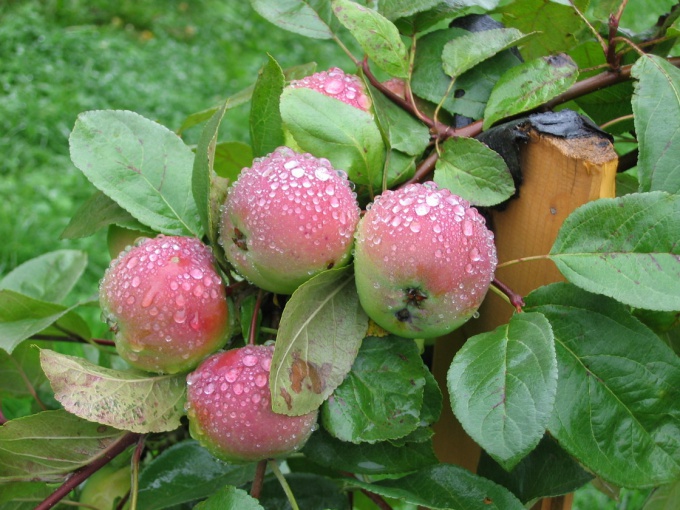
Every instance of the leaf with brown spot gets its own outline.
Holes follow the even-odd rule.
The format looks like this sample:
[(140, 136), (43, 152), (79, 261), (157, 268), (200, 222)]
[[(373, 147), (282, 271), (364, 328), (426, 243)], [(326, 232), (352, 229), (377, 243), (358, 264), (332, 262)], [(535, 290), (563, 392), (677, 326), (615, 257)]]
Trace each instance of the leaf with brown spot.
[(354, 282), (352, 267), (324, 271), (298, 288), (286, 304), (278, 331), (272, 363), (270, 382), (273, 408), (275, 412), (291, 415), (302, 415), (317, 409), (342, 381), (350, 370), (368, 326), (368, 319), (360, 305)]

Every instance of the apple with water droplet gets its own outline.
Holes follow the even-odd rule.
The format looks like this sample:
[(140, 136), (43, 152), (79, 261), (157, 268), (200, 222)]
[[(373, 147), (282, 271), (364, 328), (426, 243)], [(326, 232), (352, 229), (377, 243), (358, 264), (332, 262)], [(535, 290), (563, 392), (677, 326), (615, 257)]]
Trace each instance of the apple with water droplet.
[(253, 462), (266, 459), (284, 457), (300, 449), (316, 427), (317, 411), (299, 416), (290, 416), (276, 413), (272, 410), (269, 383), (274, 345), (249, 345), (244, 347), (216, 353), (208, 358), (193, 372), (187, 376), (187, 412), (192, 436), (215, 456), (230, 462)]
[(292, 89), (299, 88), (305, 88), (317, 91), (325, 95), (339, 100), (358, 109), (365, 111), (369, 111), (372, 105), (372, 101), (366, 90), (365, 86), (361, 79), (355, 75), (346, 73), (340, 68), (334, 67), (324, 71), (318, 72), (298, 80), (291, 81), (288, 87)]
[(223, 282), (215, 268), (215, 262), (211, 250), (198, 239), (189, 237), (160, 235), (152, 239), (144, 238), (136, 245), (121, 253), (107, 269), (101, 282), (99, 295), (103, 318), (113, 332), (118, 352), (130, 365), (150, 372), (173, 373), (191, 370), (204, 358), (223, 346), (229, 338), (231, 329), (229, 307)]
[(497, 262), (493, 233), (486, 227), (484, 218), (466, 201), (431, 182), (424, 184), (411, 184), (398, 189), (386, 191), (375, 200), (359, 223), (356, 234), (355, 249), (355, 277), (360, 301), (367, 314), (379, 325), (390, 332), (403, 337), (416, 338), (429, 338), (442, 335), (454, 330), (473, 316), (484, 298), (494, 275)]
[(355, 194), (345, 173), (334, 169), (328, 160), (308, 154), (300, 154), (287, 147), (279, 147), (269, 155), (254, 161), (251, 167), (243, 169), (238, 179), (229, 190), (220, 222), (220, 240), (228, 260), (237, 271), (255, 285), (265, 290), (282, 294), (291, 294), (302, 284), (323, 270), (346, 265), (350, 260), (354, 233), (360, 213)]

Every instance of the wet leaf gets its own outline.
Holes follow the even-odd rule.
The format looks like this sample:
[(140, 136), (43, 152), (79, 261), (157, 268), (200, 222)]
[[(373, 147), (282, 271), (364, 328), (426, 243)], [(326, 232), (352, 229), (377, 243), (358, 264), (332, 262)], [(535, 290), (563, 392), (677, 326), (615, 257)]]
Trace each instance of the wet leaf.
[(226, 485), (240, 486), (252, 480), (255, 473), (255, 464), (231, 464), (217, 459), (196, 441), (186, 440), (171, 446), (146, 465), (140, 475), (139, 484), (138, 507), (147, 510), (157, 510), (204, 498), (213, 494)]
[(274, 2), (267, 0), (249, 0), (252, 6), (256, 12), (273, 24), (281, 28), (306, 37), (321, 39), (329, 39), (333, 37), (334, 33), (332, 26), (333, 19), (330, 2), (322, 0), (278, 0)]
[(638, 168), (638, 175), (640, 182), (640, 191), (649, 191), (660, 190), (672, 193), (680, 193), (680, 71), (664, 59), (654, 55), (647, 55), (638, 59), (631, 71), (632, 76), (638, 80), (636, 84), (632, 102), (635, 119), (635, 130), (638, 136), (639, 147)]
[(322, 408), (321, 418), (324, 428), (333, 436), (341, 440), (355, 443), (384, 441), (404, 437), (419, 427), (424, 391), (426, 369), (414, 340), (391, 336), (384, 338), (369, 337), (365, 338), (351, 371)]
[(216, 145), (215, 153), (214, 170), (219, 176), (227, 179), (231, 182), (235, 181), (243, 168), (248, 167), (252, 164), (253, 158), (253, 152), (250, 146), (242, 142), (221, 142)]
[(337, 388), (351, 368), (368, 326), (368, 319), (359, 303), (351, 267), (324, 271), (302, 285), (295, 291), (284, 309), (277, 335), (276, 345), (272, 361), (270, 380), (273, 408), (275, 412), (292, 415), (302, 415), (316, 410), (327, 397)]
[(353, 473), (373, 475), (405, 473), (439, 463), (434, 453), (431, 441), (421, 442), (408, 442), (403, 446), (395, 446), (385, 441), (372, 444), (363, 443), (359, 445), (336, 439), (322, 429), (312, 435), (303, 449), (303, 453), (314, 462), (324, 467)]
[(82, 418), (121, 429), (139, 433), (171, 431), (180, 426), (179, 420), (184, 413), (183, 408), (186, 390), (185, 375), (154, 375), (121, 371), (103, 368), (84, 359), (60, 354), (50, 350), (43, 349), (40, 356), (42, 367), (50, 382), (54, 391), (56, 400), (60, 402), (66, 410)]
[(178, 136), (163, 126), (130, 111), (103, 110), (86, 112), (79, 115), (69, 139), (72, 161), (98, 189), (107, 195), (143, 224), (159, 232), (172, 235), (192, 235), (200, 238), (201, 227), (197, 209), (191, 191), (193, 153)]
[(680, 310), (680, 234), (680, 196), (662, 192), (628, 194), (622, 197), (594, 201), (578, 208), (564, 221), (549, 256), (569, 281), (588, 291), (603, 294), (635, 307), (653, 310), (670, 311)]
[(375, 191), (381, 189), (385, 148), (381, 134), (371, 114), (310, 89), (303, 88), (289, 89), (284, 90), (281, 99), (281, 114), (286, 127), (291, 133), (301, 149), (316, 156), (328, 158), (335, 168), (347, 172), (350, 179), (358, 185), (367, 185)]
[(409, 74), (409, 68), (408, 51), (396, 27), (393, 23), (374, 10), (364, 6), (348, 0), (332, 0), (331, 4), (335, 14), (343, 25), (352, 33), (368, 56), (378, 67), (390, 75), (399, 78), (407, 78)]
[(511, 197), (515, 191), (514, 182), (507, 165), (501, 156), (478, 140), (470, 138), (457, 137), (446, 140), (441, 147), (441, 154), (435, 166), (434, 180), (440, 187), (448, 189), (453, 193), (469, 201), (472, 205), (489, 206), (495, 205)]
[(512, 68), (502, 76), (492, 91), (485, 112), (484, 129), (488, 129), (496, 122), (504, 118), (533, 109), (565, 91), (576, 82), (578, 75), (578, 67), (568, 55), (564, 54), (537, 58)]
[(87, 265), (87, 253), (76, 250), (59, 250), (46, 253), (30, 260), (18, 266), (0, 280), (0, 289), (12, 290), (38, 300), (57, 303), (61, 302), (68, 294), (83, 273)]
[[(351, 510), (346, 492), (342, 491), (338, 483), (326, 477), (308, 473), (292, 473), (284, 475), (300, 509), (309, 510)], [(263, 485), (260, 501), (266, 509), (290, 509), (290, 503), (279, 481), (274, 478), (269, 478)]]
[(260, 71), (253, 93), (250, 115), (250, 134), (254, 157), (266, 156), (285, 143), (279, 104), (281, 94), (285, 84), (285, 78), (281, 68), (274, 58), (270, 55), (268, 61)]
[(444, 46), (442, 56), (444, 71), (450, 76), (455, 78), (487, 59), (504, 50), (520, 44), (532, 34), (526, 35), (518, 30), (512, 28), (506, 29), (501, 28), (472, 33), (451, 40)]
[(7, 422), (0, 429), (0, 482), (33, 481), (62, 481), (66, 474), (89, 463), (103, 454), (106, 449), (123, 437), (125, 433), (110, 427), (81, 419), (63, 410), (43, 412)]
[(416, 505), (421, 505), (428, 508), (441, 510), (450, 509), (524, 510), (522, 503), (508, 490), (486, 479), (476, 475), (461, 467), (442, 463), (435, 466), (424, 468), (417, 472), (395, 480), (386, 480), (374, 483), (361, 482), (357, 480), (345, 480), (345, 486), (363, 488), (385, 497), (395, 498)]
[(670, 484), (659, 487), (654, 490), (646, 502), (642, 510), (674, 510), (680, 507), (680, 479)]
[(540, 288), (527, 296), (525, 312), (541, 312), (550, 322), (554, 332), (559, 374), (555, 406), (548, 430), (561, 446), (589, 470), (610, 483), (630, 488), (643, 488), (671, 482), (680, 476), (680, 358), (649, 329), (632, 316), (628, 307), (602, 295), (591, 294), (567, 283), (559, 283)]
[(214, 494), (207, 499), (197, 504), (194, 508), (197, 510), (223, 510), (229, 508), (237, 508), (240, 510), (264, 510), (257, 500), (251, 496), (245, 491), (232, 486), (225, 486), (216, 491)]

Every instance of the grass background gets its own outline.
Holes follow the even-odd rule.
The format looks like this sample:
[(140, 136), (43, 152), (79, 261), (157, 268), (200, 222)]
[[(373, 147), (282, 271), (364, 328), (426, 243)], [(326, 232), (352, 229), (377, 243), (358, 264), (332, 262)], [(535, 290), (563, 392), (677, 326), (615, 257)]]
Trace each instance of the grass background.
[[(300, 38), (270, 25), (253, 12), (247, 2), (209, 0), (182, 2), (175, 0), (48, 0), (0, 1), (0, 277), (19, 264), (42, 253), (61, 248), (77, 248), (88, 252), (90, 262), (75, 297), (91, 296), (109, 260), (104, 231), (85, 239), (62, 241), (58, 237), (79, 205), (95, 190), (69, 160), (68, 137), (79, 112), (95, 109), (130, 109), (175, 130), (188, 114), (205, 109), (252, 83), (268, 52), (284, 67), (315, 61), (321, 70), (336, 64), (349, 70), (351, 63), (333, 43)], [(577, 492), (574, 507), (578, 510), (602, 509), (636, 510), (642, 508), (646, 492), (623, 491), (618, 504), (588, 485)], [(248, 141), (247, 106), (228, 112), (221, 131), (221, 139)], [(196, 127), (184, 134), (187, 143), (193, 143), (198, 135)]]

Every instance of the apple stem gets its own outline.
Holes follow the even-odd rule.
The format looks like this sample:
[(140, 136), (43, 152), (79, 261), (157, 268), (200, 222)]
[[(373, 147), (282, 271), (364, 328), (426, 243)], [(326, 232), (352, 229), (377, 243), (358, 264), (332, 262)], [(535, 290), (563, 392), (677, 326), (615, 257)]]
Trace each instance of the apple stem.
[(130, 502), (129, 510), (136, 510), (139, 487), (139, 466), (145, 443), (146, 435), (141, 435), (138, 440), (132, 459)]
[(287, 497), (292, 509), (293, 510), (300, 510), (290, 487), (288, 483), (282, 473), (276, 461), (274, 460), (269, 460), (269, 465), (272, 471), (278, 480)]
[(267, 459), (258, 462), (255, 474), (251, 488), (250, 494), (253, 498), (258, 499), (260, 498), (262, 488), (267, 465)]
[(492, 282), (492, 285), (499, 290), (508, 297), (511, 305), (514, 306), (517, 312), (520, 313), (522, 312), (522, 308), (525, 304), (523, 300), (522, 296), (515, 292), (502, 282), (495, 277)]
[(263, 298), (263, 293), (262, 289), (259, 289), (251, 320), (249, 334), (248, 344), (252, 346), (256, 344), (256, 337), (257, 321), (261, 307)]
[(75, 488), (118, 455), (124, 451), (138, 440), (140, 435), (132, 432), (126, 434), (112, 444), (97, 458), (89, 464), (77, 470), (59, 487), (54, 492), (35, 507), (35, 510), (48, 510), (54, 506), (71, 492)]

